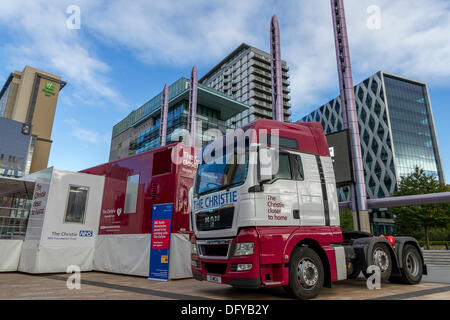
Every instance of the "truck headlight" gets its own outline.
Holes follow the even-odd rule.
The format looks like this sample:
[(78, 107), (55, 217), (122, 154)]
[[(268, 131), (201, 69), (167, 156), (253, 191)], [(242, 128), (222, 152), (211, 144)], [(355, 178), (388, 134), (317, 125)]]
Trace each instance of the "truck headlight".
[(196, 243), (191, 243), (191, 254), (194, 255), (198, 255), (198, 248)]
[(244, 242), (240, 243), (235, 243), (235, 247), (234, 251), (233, 256), (243, 256), (252, 255), (254, 252), (254, 243), (252, 242)]

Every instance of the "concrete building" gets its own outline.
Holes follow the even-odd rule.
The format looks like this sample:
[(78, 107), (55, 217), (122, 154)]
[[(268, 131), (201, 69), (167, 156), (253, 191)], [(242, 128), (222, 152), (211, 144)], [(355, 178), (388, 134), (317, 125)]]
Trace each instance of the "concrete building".
[[(263, 118), (268, 119), (272, 119), (272, 100), (270, 55), (263, 51), (243, 43), (226, 57), (198, 81), (207, 86), (224, 93), (239, 101), (249, 105), (250, 108), (228, 120), (228, 124), (233, 127), (239, 127), (255, 120)], [(284, 60), (282, 63), (282, 84), (283, 98), (284, 120), (288, 121), (291, 114), (290, 107), (289, 68)]]
[[(371, 199), (391, 196), (395, 191), (400, 178), (414, 171), (415, 166), (419, 166), (429, 174), (438, 178), (441, 182), (445, 182), (428, 89), (425, 83), (381, 71), (354, 86), (358, 118), (367, 197)], [(340, 97), (336, 97), (300, 120), (303, 121), (320, 121), (327, 134), (343, 130), (343, 123), (341, 103)], [(376, 234), (388, 234), (393, 228), (393, 218), (387, 210), (371, 210), (370, 215), (372, 232)], [(348, 191), (345, 187), (339, 190), (339, 200), (348, 200)]]
[[(66, 84), (59, 76), (27, 66), (21, 71), (15, 71), (11, 73), (0, 91), (0, 118), (10, 119), (23, 124), (23, 132), (24, 134), (31, 130), (31, 137), (28, 148), (28, 153), (26, 156), (25, 167), (20, 169), (21, 175), (35, 172), (47, 168), (50, 150), (52, 142), (51, 137), (52, 128), (59, 92)], [(0, 164), (0, 175), (9, 175), (9, 169), (7, 166)], [(19, 155), (12, 155), (9, 150), (0, 150), (4, 156), (15, 157)], [(0, 127), (0, 135), (5, 135), (2, 132), (3, 127)]]
[[(113, 127), (112, 137), (109, 161), (114, 161), (130, 155), (143, 152), (155, 148), (159, 146), (159, 138), (160, 116), (162, 100), (162, 92), (161, 92), (139, 108), (133, 111), (125, 118)], [(226, 120), (239, 113), (248, 110), (249, 106), (243, 103), (233, 99), (229, 96), (198, 83), (197, 108), (197, 124), (196, 135), (198, 140), (205, 144), (212, 140), (213, 137), (205, 135), (205, 131), (209, 129), (218, 129), (223, 135), (228, 127)], [(176, 129), (187, 129), (189, 93), (189, 86), (190, 80), (185, 78), (181, 78), (169, 86), (169, 107), (167, 129), (167, 143), (171, 143), (171, 134)]]

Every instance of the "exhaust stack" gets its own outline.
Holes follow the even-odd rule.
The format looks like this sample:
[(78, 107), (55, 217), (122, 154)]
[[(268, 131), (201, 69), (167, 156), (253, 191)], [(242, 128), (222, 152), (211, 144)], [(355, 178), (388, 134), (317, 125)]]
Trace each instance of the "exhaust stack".
[(197, 69), (195, 65), (192, 69), (191, 75), (189, 95), (188, 123), (187, 129), (190, 134), (190, 145), (196, 147), (196, 126), (197, 104), (197, 92), (198, 82)]
[(162, 96), (162, 102), (160, 119), (159, 144), (160, 147), (166, 145), (167, 127), (168, 110), (169, 106), (169, 88), (167, 84), (165, 84)]
[(270, 44), (271, 66), (272, 92), (272, 119), (279, 121), (284, 122), (283, 104), (282, 87), (282, 76), (281, 63), (280, 40), (280, 36), (279, 25), (278, 20), (276, 14), (272, 18), (270, 28)]

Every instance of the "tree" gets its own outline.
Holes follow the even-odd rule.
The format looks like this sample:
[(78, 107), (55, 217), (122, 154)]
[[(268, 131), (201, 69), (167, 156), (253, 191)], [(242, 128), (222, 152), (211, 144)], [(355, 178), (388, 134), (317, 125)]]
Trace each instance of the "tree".
[[(430, 204), (432, 205), (409, 206), (394, 208), (391, 212), (398, 217), (395, 218), (395, 226), (400, 234), (408, 235), (415, 232), (420, 227), (423, 231), (425, 236), (426, 246), (429, 250), (429, 229), (436, 227), (446, 227), (450, 222), (449, 214), (450, 208), (450, 204)], [(448, 187), (444, 184), (440, 183), (435, 177), (426, 174), (423, 169), (416, 167), (413, 173), (401, 178), (399, 183), (397, 192), (394, 193), (394, 196), (402, 196), (444, 192), (448, 191)]]
[(353, 214), (351, 210), (340, 210), (340, 226), (342, 231), (354, 231), (353, 218)]

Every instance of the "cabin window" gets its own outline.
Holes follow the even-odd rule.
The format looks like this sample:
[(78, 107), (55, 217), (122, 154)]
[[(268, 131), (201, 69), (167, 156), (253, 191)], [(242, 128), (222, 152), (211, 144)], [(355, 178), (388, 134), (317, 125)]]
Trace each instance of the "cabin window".
[(85, 218), (86, 206), (89, 188), (84, 186), (69, 186), (69, 193), (64, 222), (67, 223), (84, 223)]
[[(298, 143), (296, 139), (279, 136), (278, 137), (278, 141), (279, 147), (288, 148), (298, 150), (299, 148)], [(268, 134), (260, 133), (260, 142), (266, 142), (268, 146), (272, 146), (272, 140), (273, 135)]]
[(136, 213), (137, 201), (138, 193), (139, 179), (139, 175), (131, 175), (133, 176), (128, 176), (127, 180), (126, 193), (124, 209), (124, 213), (126, 214), (131, 213)]
[(304, 179), (304, 174), (302, 162), (301, 157), (298, 155), (291, 155), (291, 160), (292, 168), (294, 179), (303, 181)]
[(289, 158), (289, 154), (285, 153), (280, 153), (279, 156), (279, 166), (277, 174), (274, 176), (274, 180), (279, 179), (290, 180), (292, 179), (291, 172), (290, 162)]

